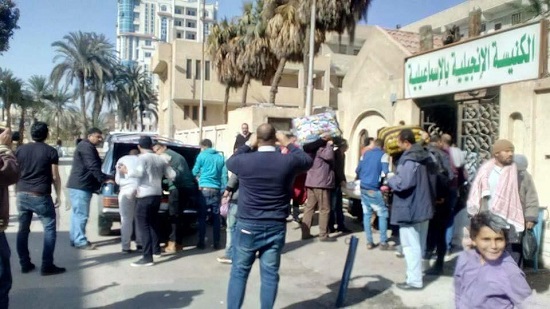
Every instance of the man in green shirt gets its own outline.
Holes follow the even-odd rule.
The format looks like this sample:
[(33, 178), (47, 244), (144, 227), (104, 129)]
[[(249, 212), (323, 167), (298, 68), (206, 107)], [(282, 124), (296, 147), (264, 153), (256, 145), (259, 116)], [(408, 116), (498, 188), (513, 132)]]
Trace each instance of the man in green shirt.
[(153, 146), (153, 150), (157, 155), (165, 156), (168, 161), (170, 166), (176, 171), (176, 176), (173, 182), (165, 178), (163, 183), (168, 185), (169, 191), (169, 216), (171, 224), (171, 232), (169, 237), (169, 241), (165, 249), (165, 253), (175, 253), (183, 248), (182, 242), (183, 234), (182, 236), (183, 229), (181, 217), (183, 213), (184, 206), (188, 203), (195, 192), (195, 181), (187, 162), (183, 156), (173, 150), (170, 149), (165, 145), (157, 143)]

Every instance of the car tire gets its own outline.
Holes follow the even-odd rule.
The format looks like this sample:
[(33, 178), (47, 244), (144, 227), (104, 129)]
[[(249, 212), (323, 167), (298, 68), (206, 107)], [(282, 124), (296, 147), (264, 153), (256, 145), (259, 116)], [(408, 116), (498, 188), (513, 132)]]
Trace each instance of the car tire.
[(99, 236), (110, 236), (112, 233), (112, 228), (113, 222), (105, 217), (100, 215), (98, 217), (98, 232)]

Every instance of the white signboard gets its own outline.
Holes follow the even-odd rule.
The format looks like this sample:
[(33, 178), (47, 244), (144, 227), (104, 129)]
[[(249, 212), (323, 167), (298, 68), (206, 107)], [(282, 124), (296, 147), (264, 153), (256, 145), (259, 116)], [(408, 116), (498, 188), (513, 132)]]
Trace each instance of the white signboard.
[(541, 23), (531, 25), (488, 36), (461, 44), (406, 59), (405, 64), (405, 98), (417, 98), (458, 92), (531, 79), (539, 78), (539, 70), (541, 35)]

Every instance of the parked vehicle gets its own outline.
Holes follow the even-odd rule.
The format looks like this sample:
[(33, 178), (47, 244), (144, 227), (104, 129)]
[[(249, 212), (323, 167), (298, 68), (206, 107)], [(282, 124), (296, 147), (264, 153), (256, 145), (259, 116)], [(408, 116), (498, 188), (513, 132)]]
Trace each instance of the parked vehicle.
[[(102, 172), (114, 176), (118, 159), (127, 154), (133, 149), (137, 149), (138, 142), (140, 137), (145, 135), (150, 136), (155, 140), (159, 141), (180, 154), (185, 158), (191, 170), (200, 151), (198, 146), (185, 145), (178, 141), (166, 138), (154, 133), (143, 133), (127, 132), (125, 133), (118, 133), (110, 135), (108, 141), (105, 141), (104, 149), (106, 151), (102, 167)], [(113, 222), (120, 222), (120, 216), (118, 204), (118, 186), (114, 184), (104, 184), (101, 188), (98, 200), (98, 230), (100, 236), (107, 236), (112, 234), (112, 228)], [(183, 226), (189, 231), (196, 229), (197, 215), (196, 198), (194, 195), (188, 205), (184, 206), (182, 220), (184, 220)], [(169, 232), (170, 228), (168, 221), (168, 192), (165, 190), (161, 200), (161, 206), (159, 212), (159, 217), (161, 229), (161, 240), (165, 239)]]

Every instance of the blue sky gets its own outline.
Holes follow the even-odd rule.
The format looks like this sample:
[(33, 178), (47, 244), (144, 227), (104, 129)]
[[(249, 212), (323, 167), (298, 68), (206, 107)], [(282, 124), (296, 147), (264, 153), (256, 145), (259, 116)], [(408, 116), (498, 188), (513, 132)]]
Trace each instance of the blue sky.
[[(60, 40), (68, 33), (74, 31), (92, 31), (105, 34), (114, 44), (116, 39), (116, 20), (117, 0), (15, 0), (21, 12), (19, 23), (21, 29), (17, 30), (10, 44), (11, 48), (0, 56), (0, 67), (11, 69), (17, 77), (27, 80), (30, 76), (35, 74), (48, 76), (53, 66), (54, 51), (50, 44), (56, 40)], [(463, 2), (463, 0), (374, 0), (369, 12), (368, 23), (390, 28), (394, 28), (397, 24), (405, 25), (412, 22)], [(242, 10), (242, 0), (219, 0), (219, 16), (231, 17), (238, 15)]]

